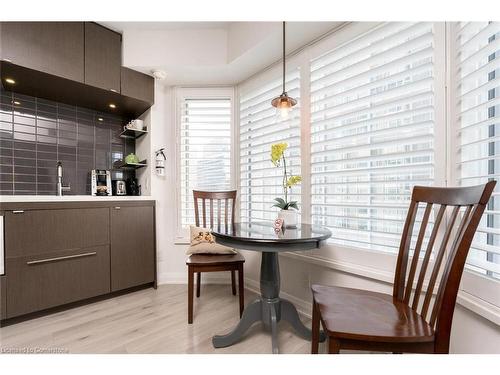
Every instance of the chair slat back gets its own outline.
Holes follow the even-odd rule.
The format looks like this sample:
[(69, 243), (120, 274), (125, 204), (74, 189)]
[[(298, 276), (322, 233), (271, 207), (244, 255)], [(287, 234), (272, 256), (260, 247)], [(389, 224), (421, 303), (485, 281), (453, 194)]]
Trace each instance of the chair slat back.
[[(228, 229), (228, 223), (234, 223), (234, 219), (236, 202), (237, 190), (227, 191), (213, 191), (215, 192), (193, 190), (194, 205), (195, 211), (195, 226), (214, 229), (216, 224), (216, 228), (220, 229), (223, 224)], [(202, 226), (200, 222), (200, 212), (199, 201), (201, 201), (201, 212)], [(221, 201), (225, 201), (223, 206)], [(216, 201), (216, 205), (214, 205), (214, 201)], [(207, 221), (209, 220), (208, 225), (207, 227)]]
[[(440, 345), (449, 345), (449, 333), (459, 285), (471, 243), (484, 211), (497, 181), (491, 181), (484, 185), (459, 188), (414, 187), (410, 204), (401, 239), (395, 275), (393, 297), (408, 304), (436, 329), (436, 341), (442, 340)], [(420, 256), (434, 207), (438, 205), (439, 209), (433, 223), (423, 257)], [(414, 226), (418, 226), (418, 211), (425, 206), (416, 237), (416, 241), (412, 241)], [(413, 252), (410, 258), (410, 251), (413, 246)], [(423, 284), (427, 284), (425, 291)]]

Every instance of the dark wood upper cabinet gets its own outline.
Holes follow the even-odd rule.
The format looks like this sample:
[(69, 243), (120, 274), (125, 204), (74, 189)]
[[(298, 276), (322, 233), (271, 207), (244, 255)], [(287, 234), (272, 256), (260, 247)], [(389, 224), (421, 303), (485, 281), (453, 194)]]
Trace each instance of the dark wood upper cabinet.
[(85, 22), (85, 83), (102, 89), (120, 92), (121, 69), (121, 35), (98, 24), (91, 22)]
[(154, 207), (150, 206), (140, 206), (136, 207), (111, 207), (111, 291), (116, 291), (155, 281), (155, 246)]
[(79, 82), (84, 82), (84, 22), (2, 22), (0, 32), (0, 58), (18, 65)]
[(131, 98), (137, 99), (143, 101), (152, 105), (154, 102), (154, 78), (150, 76), (136, 71), (128, 68), (122, 67), (121, 70), (121, 94)]

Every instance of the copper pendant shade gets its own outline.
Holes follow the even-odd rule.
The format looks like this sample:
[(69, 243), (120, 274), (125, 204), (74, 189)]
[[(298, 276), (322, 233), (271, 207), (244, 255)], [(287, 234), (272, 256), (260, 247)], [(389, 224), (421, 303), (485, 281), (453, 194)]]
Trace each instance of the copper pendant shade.
[(291, 108), (297, 104), (297, 100), (288, 96), (285, 86), (286, 76), (286, 53), (285, 46), (286, 48), (285, 40), (286, 42), (285, 35), (285, 22), (283, 22), (283, 91), (281, 95), (273, 99), (271, 103), (273, 107), (277, 108), (277, 110), (291, 110)]
[(283, 92), (280, 96), (273, 99), (271, 103), (275, 108), (291, 107), (295, 106), (297, 104), (297, 100), (288, 96), (286, 92)]

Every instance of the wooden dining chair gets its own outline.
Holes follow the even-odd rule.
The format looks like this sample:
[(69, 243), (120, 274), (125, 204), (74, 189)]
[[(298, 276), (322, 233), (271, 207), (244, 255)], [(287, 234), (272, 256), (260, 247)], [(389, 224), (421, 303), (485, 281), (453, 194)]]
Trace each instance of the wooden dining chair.
[[(201, 274), (205, 272), (210, 272), (231, 271), (231, 276), (232, 294), (236, 296), (236, 270), (238, 273), (239, 301), (240, 317), (242, 316), (244, 308), (244, 276), (243, 265), (246, 259), (239, 253), (234, 254), (194, 254), (189, 256), (186, 262), (188, 269), (188, 323), (192, 325), (193, 319), (194, 274), (197, 274), (196, 295), (199, 299), (201, 291)], [(237, 191), (220, 191), (216, 192), (200, 191), (193, 190), (195, 213), (195, 226), (219, 230), (222, 228), (228, 229), (234, 222), (236, 199)], [(200, 222), (200, 213), (199, 202), (201, 199), (201, 204), (202, 226)], [(216, 223), (215, 221), (214, 202), (216, 202)]]
[[(328, 338), (328, 353), (339, 353), (340, 349), (379, 351), (398, 353), (408, 352), (419, 353), (448, 353), (452, 320), (459, 286), (469, 248), (486, 206), (497, 181), (491, 181), (484, 185), (460, 188), (414, 187), (408, 212), (401, 239), (396, 268), (392, 295), (341, 287), (313, 285), (312, 353), (318, 353), (320, 329), (321, 324)], [(426, 230), (434, 205), (440, 205), (428, 238), (425, 252), (421, 258), (421, 248), (426, 239)], [(419, 208), (424, 209), (418, 234), (412, 241), (413, 229)], [(440, 225), (444, 222), (442, 233), (438, 236)], [(410, 247), (413, 247), (413, 254), (410, 258)], [(444, 215), (448, 211), (452, 211), (449, 216)]]

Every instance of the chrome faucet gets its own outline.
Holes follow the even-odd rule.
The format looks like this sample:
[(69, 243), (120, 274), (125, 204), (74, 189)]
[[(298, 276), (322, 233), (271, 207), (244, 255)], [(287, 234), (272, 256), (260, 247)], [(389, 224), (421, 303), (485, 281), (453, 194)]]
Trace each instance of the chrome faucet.
[(57, 196), (61, 196), (63, 195), (63, 191), (70, 191), (71, 187), (69, 186), (71, 185), (63, 186), (63, 172), (62, 163), (58, 160), (57, 167), (57, 189), (56, 194)]

